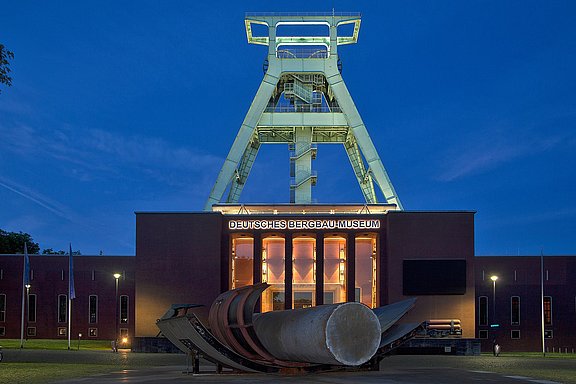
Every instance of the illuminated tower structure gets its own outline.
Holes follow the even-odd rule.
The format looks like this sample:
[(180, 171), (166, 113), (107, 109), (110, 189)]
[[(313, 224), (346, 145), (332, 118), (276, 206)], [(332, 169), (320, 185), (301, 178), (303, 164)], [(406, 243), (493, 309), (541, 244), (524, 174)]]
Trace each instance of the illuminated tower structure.
[[(361, 20), (360, 13), (305, 14), (247, 14), (245, 20), (248, 43), (268, 46), (268, 52), (264, 67), (265, 74), (206, 203), (205, 210), (210, 211), (215, 203), (238, 203), (243, 188), (262, 144), (289, 144), (290, 154), (290, 202), (297, 204), (312, 204), (312, 188), (316, 183), (317, 175), (312, 170), (312, 161), (316, 156), (318, 144), (338, 143), (343, 144), (367, 204), (378, 203), (374, 182), (380, 189), (387, 204), (395, 204), (398, 210), (402, 210), (402, 205), (341, 75), (341, 66), (338, 54), (338, 46), (357, 43)], [(282, 36), (278, 29), (308, 29), (316, 30), (326, 27), (328, 32), (307, 36)], [(266, 26), (268, 35), (256, 36), (252, 29), (255, 24)], [(352, 32), (346, 36), (338, 36), (339, 26), (347, 25)]]

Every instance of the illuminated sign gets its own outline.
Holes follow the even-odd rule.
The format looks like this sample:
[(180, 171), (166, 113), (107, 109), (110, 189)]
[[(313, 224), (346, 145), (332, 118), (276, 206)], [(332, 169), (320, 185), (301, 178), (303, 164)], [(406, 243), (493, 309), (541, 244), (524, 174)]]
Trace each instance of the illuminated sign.
[(288, 220), (284, 219), (276, 220), (270, 220), (263, 219), (259, 220), (230, 220), (227, 227), (231, 230), (296, 230), (311, 229), (315, 230), (322, 229), (328, 230), (343, 229), (379, 229), (381, 225), (380, 220), (374, 219), (314, 219), (298, 220), (294, 219)]

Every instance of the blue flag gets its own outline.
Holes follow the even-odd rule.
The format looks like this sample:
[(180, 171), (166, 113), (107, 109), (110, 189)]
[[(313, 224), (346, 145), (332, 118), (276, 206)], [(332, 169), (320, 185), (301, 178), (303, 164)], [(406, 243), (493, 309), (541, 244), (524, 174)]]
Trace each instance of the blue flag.
[(73, 265), (72, 248), (70, 243), (69, 262), (69, 299), (71, 300), (76, 298), (74, 284), (74, 278), (73, 273), (74, 275)]
[(27, 244), (25, 241), (24, 246), (24, 262), (23, 281), (23, 286), (30, 285), (30, 263), (28, 254), (27, 249)]

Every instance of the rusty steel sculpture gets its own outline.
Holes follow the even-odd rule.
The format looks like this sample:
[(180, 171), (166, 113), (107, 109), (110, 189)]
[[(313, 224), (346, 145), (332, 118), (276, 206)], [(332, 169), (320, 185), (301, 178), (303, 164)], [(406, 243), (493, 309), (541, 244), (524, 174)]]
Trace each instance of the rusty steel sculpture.
[(185, 353), (205, 358), (218, 366), (246, 372), (290, 373), (320, 371), (349, 367), (357, 369), (377, 370), (380, 362), (387, 353), (415, 335), (424, 326), (419, 323), (399, 324), (399, 319), (414, 306), (415, 298), (373, 309), (356, 302), (322, 305), (308, 308), (260, 313), (253, 312), (262, 292), (270, 286), (265, 282), (228, 291), (220, 295), (211, 306), (208, 320), (209, 328), (200, 321), (194, 309), (198, 305), (173, 305), (163, 317), (156, 322), (164, 336)]

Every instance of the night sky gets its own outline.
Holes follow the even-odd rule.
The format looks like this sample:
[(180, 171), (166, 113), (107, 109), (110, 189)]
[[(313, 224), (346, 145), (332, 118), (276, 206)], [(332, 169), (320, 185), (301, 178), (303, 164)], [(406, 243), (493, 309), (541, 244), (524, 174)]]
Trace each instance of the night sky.
[[(0, 15), (0, 42), (16, 54), (11, 63), (13, 87), (0, 87), (0, 229), (30, 233), (42, 248), (67, 249), (69, 242), (84, 254), (131, 255), (135, 253), (135, 211), (201, 211), (203, 206), (260, 83), (266, 48), (247, 44), (244, 28), (244, 12), (361, 11), (362, 22), (358, 44), (340, 47), (344, 79), (406, 211), (476, 210), (476, 255), (576, 254), (576, 1), (428, 1), (256, 1), (244, 2), (146, 1), (21, 1), (3, 3)], [(289, 153), (286, 145), (263, 145), (242, 196), (241, 202), (289, 202)], [(314, 164), (319, 176), (313, 197), (320, 203), (363, 202), (363, 198), (342, 145), (322, 145)]]

